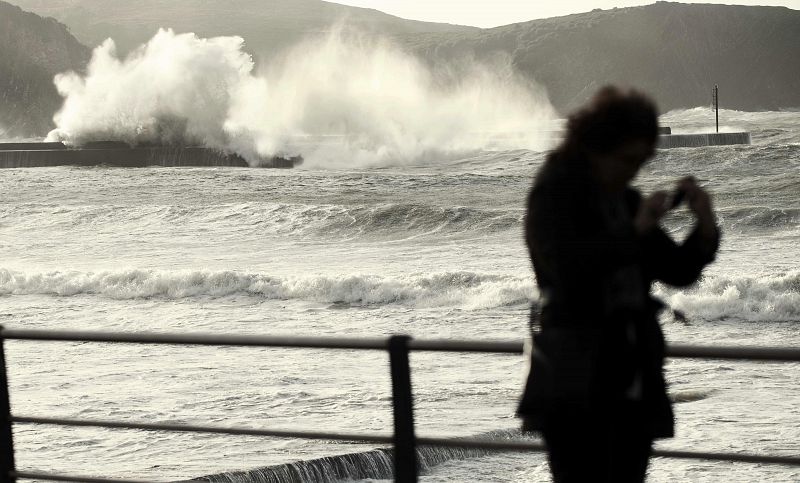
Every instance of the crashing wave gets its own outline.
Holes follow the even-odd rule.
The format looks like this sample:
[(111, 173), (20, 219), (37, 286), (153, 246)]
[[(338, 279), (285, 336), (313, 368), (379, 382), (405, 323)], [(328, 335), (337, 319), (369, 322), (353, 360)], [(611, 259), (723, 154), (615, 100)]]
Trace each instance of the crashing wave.
[(448, 272), (433, 274), (421, 274), (395, 277), (357, 274), (334, 276), (319, 275), (280, 277), (257, 273), (245, 273), (233, 271), (209, 271), (205, 270), (173, 271), (131, 269), (127, 270), (94, 272), (60, 271), (37, 273), (24, 273), (0, 268), (0, 295), (46, 295), (61, 296), (96, 295), (114, 299), (220, 297), (243, 295), (276, 300), (299, 300), (360, 305), (398, 304), (429, 307), (442, 306), (460, 306), (470, 310), (530, 303), (534, 296), (533, 281), (526, 277), (465, 272)]
[[(474, 310), (531, 304), (537, 297), (534, 279), (524, 276), (460, 271), (389, 276), (362, 274), (282, 276), (234, 271), (188, 270), (178, 271), (133, 269), (95, 272), (61, 271), (30, 273), (0, 269), (0, 295), (41, 295), (64, 296), (92, 295), (121, 300), (149, 298), (180, 299), (242, 295), (272, 300), (298, 300), (334, 304), (365, 305), (384, 305), (393, 304), (418, 307), (456, 307)], [(800, 321), (800, 271), (792, 271), (784, 274), (734, 277), (706, 276), (697, 284), (683, 290), (657, 285), (653, 294), (667, 302), (669, 306), (684, 313), (691, 320), (717, 320), (729, 318), (752, 321)]]
[(730, 318), (751, 321), (800, 321), (800, 271), (795, 270), (787, 273), (771, 275), (730, 277), (716, 276), (706, 276), (695, 286), (687, 289), (679, 290), (657, 285), (655, 294), (665, 300), (671, 307), (688, 315), (690, 319), (717, 320)]

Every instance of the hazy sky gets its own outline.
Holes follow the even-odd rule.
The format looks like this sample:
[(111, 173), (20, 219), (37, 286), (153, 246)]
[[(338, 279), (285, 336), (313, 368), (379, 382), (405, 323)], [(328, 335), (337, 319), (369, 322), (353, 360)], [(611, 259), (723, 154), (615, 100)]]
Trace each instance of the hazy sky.
[[(547, 0), (327, 0), (336, 3), (371, 8), (404, 18), (438, 22), (443, 22), (484, 27), (491, 27), (536, 19), (589, 11), (596, 8), (605, 9), (650, 4), (655, 1), (617, 0), (561, 0), (557, 1)], [(707, 3), (753, 5), (779, 5), (800, 10), (800, 0), (705, 0), (701, 2), (692, 2), (686, 1), (681, 3)]]

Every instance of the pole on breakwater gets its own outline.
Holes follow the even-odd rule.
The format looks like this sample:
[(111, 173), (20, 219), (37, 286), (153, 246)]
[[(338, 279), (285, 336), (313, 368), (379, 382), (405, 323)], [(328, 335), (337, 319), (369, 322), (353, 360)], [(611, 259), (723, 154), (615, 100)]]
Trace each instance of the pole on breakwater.
[(713, 90), (713, 99), (714, 107), (716, 118), (716, 131), (718, 134), (719, 130), (719, 105), (718, 90), (718, 86), (716, 83)]

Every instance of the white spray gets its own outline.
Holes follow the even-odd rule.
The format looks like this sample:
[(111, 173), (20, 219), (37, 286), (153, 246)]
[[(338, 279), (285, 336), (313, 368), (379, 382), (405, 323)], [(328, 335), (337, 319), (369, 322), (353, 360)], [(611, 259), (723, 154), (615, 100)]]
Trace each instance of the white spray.
[(494, 147), (540, 149), (546, 147), (546, 127), (555, 114), (542, 90), (516, 75), (508, 59), (497, 59), (490, 64), (464, 61), (431, 68), (388, 42), (337, 27), (325, 37), (308, 39), (257, 72), (239, 37), (200, 38), (193, 34), (176, 34), (170, 30), (160, 30), (151, 40), (124, 59), (118, 58), (111, 38), (95, 49), (85, 77), (73, 72), (56, 75), (55, 84), (66, 101), (54, 119), (57, 126), (47, 138), (77, 145), (93, 140), (122, 140), (134, 145), (142, 142), (193, 143), (239, 153), (250, 160), (277, 154), (303, 154), (308, 165), (416, 163), (449, 154)]

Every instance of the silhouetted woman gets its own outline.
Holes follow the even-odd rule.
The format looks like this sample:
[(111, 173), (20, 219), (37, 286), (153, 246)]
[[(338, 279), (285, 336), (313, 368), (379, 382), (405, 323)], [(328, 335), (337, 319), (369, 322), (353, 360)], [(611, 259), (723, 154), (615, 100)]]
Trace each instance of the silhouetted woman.
[(526, 239), (541, 296), (539, 309), (532, 313), (534, 344), (526, 388), (518, 409), (525, 429), (541, 431), (548, 449), (550, 467), (556, 482), (644, 481), (653, 439), (673, 436), (673, 415), (663, 376), (664, 340), (656, 316), (663, 305), (649, 294), (653, 280), (680, 287), (696, 282), (703, 267), (714, 259), (719, 237), (709, 195), (689, 177), (679, 180), (676, 186), (697, 218), (694, 229), (683, 244), (676, 244), (657, 224), (673, 200), (666, 192), (657, 192), (645, 198), (628, 185), (646, 160), (653, 156), (657, 137), (657, 111), (652, 101), (637, 92), (608, 87), (601, 90), (587, 106), (570, 116), (564, 142), (550, 154), (538, 174), (529, 196), (526, 223)]

